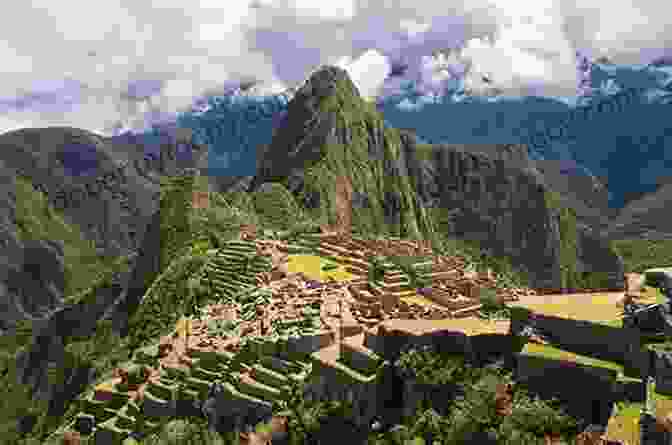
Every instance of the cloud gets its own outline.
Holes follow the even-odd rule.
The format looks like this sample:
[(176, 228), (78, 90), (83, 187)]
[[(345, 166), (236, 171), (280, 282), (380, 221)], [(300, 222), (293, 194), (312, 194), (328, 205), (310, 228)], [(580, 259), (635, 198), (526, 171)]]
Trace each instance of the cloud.
[(390, 71), (391, 66), (386, 57), (374, 50), (369, 50), (354, 61), (347, 57), (338, 61), (336, 65), (346, 70), (353, 81), (357, 86), (361, 96), (367, 99), (373, 99), (378, 95), (383, 84)]
[[(258, 92), (271, 93), (297, 86), (321, 63), (345, 64), (364, 95), (398, 93), (404, 79), (416, 81), (421, 91), (434, 94), (462, 79), (465, 87), (478, 94), (495, 87), (511, 95), (537, 94), (552, 95), (575, 94), (580, 77), (576, 67), (577, 50), (593, 59), (604, 55), (617, 64), (647, 63), (666, 54), (672, 45), (672, 31), (664, 2), (637, 2), (626, 0), (463, 0), (459, 1), (413, 0), (331, 0), (323, 3), (310, 0), (199, 0), (187, 3), (175, 0), (115, 0), (100, 2), (29, 0), (12, 5), (12, 13), (0, 17), (0, 56), (4, 62), (0, 85), (0, 132), (18, 125), (70, 125), (109, 135), (117, 127), (140, 129), (190, 107), (196, 99), (225, 90), (239, 81), (258, 80)], [(394, 62), (408, 65), (402, 79), (385, 77)], [(446, 61), (428, 59), (441, 48), (448, 56)]]

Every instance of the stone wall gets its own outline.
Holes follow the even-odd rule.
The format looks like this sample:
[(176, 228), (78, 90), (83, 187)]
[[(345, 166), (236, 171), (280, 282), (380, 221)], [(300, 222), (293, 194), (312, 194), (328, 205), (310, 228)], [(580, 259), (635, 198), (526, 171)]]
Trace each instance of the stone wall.
[(654, 368), (652, 373), (655, 377), (656, 392), (666, 395), (672, 395), (672, 352), (653, 351), (654, 356), (653, 358), (654, 362), (653, 364)]
[(611, 414), (611, 410), (615, 401), (619, 398), (615, 383), (618, 372), (613, 370), (589, 366), (577, 365), (564, 361), (531, 356), (523, 354), (516, 354), (516, 364), (514, 379), (526, 386), (529, 392), (545, 399), (556, 397), (561, 401), (566, 403), (568, 413), (584, 421), (588, 424), (606, 425)]
[(641, 354), (639, 332), (634, 329), (613, 327), (594, 323), (588, 321), (567, 319), (546, 315), (536, 314), (531, 318), (532, 312), (523, 308), (516, 308), (511, 314), (511, 335), (519, 336), (526, 325), (532, 326), (552, 345), (561, 349), (578, 354), (623, 364), (639, 375), (645, 375), (648, 369), (646, 356)]
[(305, 396), (307, 400), (337, 400), (351, 402), (353, 406), (354, 421), (359, 426), (369, 425), (375, 416), (379, 415), (381, 409), (385, 407), (385, 396), (394, 389), (382, 386), (382, 370), (363, 379), (356, 373), (339, 363), (332, 365), (328, 365), (316, 359), (313, 363), (313, 371), (308, 382), (307, 391)]

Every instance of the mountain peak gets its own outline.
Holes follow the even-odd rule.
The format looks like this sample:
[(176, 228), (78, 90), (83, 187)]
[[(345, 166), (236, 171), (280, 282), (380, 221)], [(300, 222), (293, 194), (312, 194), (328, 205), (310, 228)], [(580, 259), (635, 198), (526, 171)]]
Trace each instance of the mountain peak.
[(351, 93), (352, 96), (359, 98), (361, 97), (358, 89), (345, 70), (339, 67), (330, 65), (322, 65), (312, 73), (301, 88), (296, 92), (296, 96), (311, 96), (320, 99), (337, 94), (341, 90), (345, 89), (344, 93)]
[(425, 214), (418, 208), (404, 163), (400, 160), (401, 142), (398, 131), (384, 126), (384, 121), (374, 105), (364, 100), (345, 69), (333, 66), (320, 66), (302, 85), (288, 105), (286, 118), (274, 134), (270, 145), (260, 153), (257, 172), (248, 189), (255, 192), (264, 182), (282, 182), (293, 195), (300, 196), (302, 205), (321, 213), (320, 218), (333, 219), (334, 185), (339, 178), (347, 178), (355, 191), (368, 199), (369, 208), (356, 210), (367, 214), (365, 219), (370, 229), (378, 232), (385, 226), (417, 236), (419, 227), (430, 227)]

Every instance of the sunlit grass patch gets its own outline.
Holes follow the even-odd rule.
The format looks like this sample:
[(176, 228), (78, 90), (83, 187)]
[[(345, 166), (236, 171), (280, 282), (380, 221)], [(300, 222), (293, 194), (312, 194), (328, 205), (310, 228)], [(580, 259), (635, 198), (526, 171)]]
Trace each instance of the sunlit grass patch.
[[(609, 421), (606, 434), (606, 438), (612, 440), (619, 440), (630, 445), (640, 445), (639, 428), (639, 420), (643, 403), (632, 403), (620, 402), (616, 404), (614, 414)], [(656, 415), (661, 417), (672, 411), (672, 397), (660, 394), (654, 391), (653, 396), (656, 407)]]
[(323, 270), (324, 266), (334, 264), (334, 262), (315, 255), (289, 255), (287, 267), (290, 273), (302, 273), (312, 280), (325, 281), (331, 278), (337, 281), (347, 281), (356, 277), (345, 270), (345, 266), (338, 264), (337, 267), (331, 270)]
[(599, 367), (614, 370), (620, 373), (623, 371), (623, 366), (615, 363), (577, 354), (547, 345), (541, 345), (533, 343), (527, 343), (523, 349), (522, 352), (530, 355), (552, 359), (567, 361), (589, 366)]
[(509, 304), (509, 306), (521, 306), (539, 314), (574, 320), (582, 320), (600, 324), (613, 325), (618, 325), (618, 321), (622, 316), (623, 308), (617, 306), (618, 295), (614, 294), (603, 294), (597, 293), (589, 295), (567, 295), (539, 296), (524, 303), (517, 303)]

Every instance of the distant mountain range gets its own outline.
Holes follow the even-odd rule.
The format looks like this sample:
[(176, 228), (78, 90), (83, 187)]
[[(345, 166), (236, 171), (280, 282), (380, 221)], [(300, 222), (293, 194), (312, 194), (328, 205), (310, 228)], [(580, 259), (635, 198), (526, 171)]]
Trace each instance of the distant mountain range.
[[(672, 66), (663, 61), (644, 66), (618, 66), (603, 60), (591, 65), (590, 83), (585, 95), (568, 98), (535, 97), (513, 98), (494, 91), (486, 96), (468, 95), (462, 84), (440, 97), (422, 96), (408, 81), (406, 93), (378, 100), (376, 106), (388, 126), (412, 130), (420, 143), (469, 144), (525, 144), (533, 132), (548, 133), (577, 106), (595, 107), (600, 102), (632, 88), (639, 90), (625, 103), (605, 111), (591, 111), (586, 119), (574, 119), (568, 129), (571, 137), (555, 140), (546, 146), (529, 149), (529, 157), (539, 162), (538, 167), (547, 170), (546, 175), (554, 175), (553, 183), (571, 185), (580, 194), (590, 191), (591, 198), (579, 200), (589, 205), (584, 214), (595, 214), (597, 219), (612, 219), (623, 208), (622, 226), (627, 219), (626, 214), (637, 214), (642, 218), (641, 204), (628, 205), (654, 192), (670, 181), (668, 172), (672, 158), (672, 150), (668, 150), (672, 133), (672, 122), (668, 119), (672, 89)], [(152, 158), (165, 133), (178, 127), (191, 129), (194, 142), (208, 147), (208, 173), (226, 182), (232, 177), (254, 175), (259, 151), (269, 144), (273, 134), (286, 117), (288, 104), (297, 88), (274, 95), (258, 96), (263, 90), (247, 85), (228, 91), (226, 95), (201, 98), (190, 112), (181, 114), (175, 123), (155, 127), (146, 133), (123, 133), (108, 139), (128, 147), (145, 146), (145, 157)], [(625, 208), (640, 209), (633, 213)]]
[[(556, 98), (531, 96), (520, 98), (509, 97), (495, 91), (485, 96), (468, 95), (461, 83), (441, 97), (424, 96), (414, 89), (413, 82), (408, 82), (406, 93), (378, 100), (377, 107), (390, 127), (413, 129), (420, 142), (455, 144), (527, 144), (533, 133), (552, 133), (562, 119), (579, 106), (594, 107), (587, 117), (573, 120), (568, 128), (570, 136), (554, 140), (547, 145), (529, 150), (531, 159), (565, 161), (568, 167), (560, 170), (572, 178), (598, 178), (602, 184), (608, 184), (609, 206), (618, 210), (632, 200), (657, 190), (661, 184), (667, 183), (668, 170), (672, 161), (672, 150), (665, 150), (671, 145), (672, 123), (667, 117), (672, 90), (672, 67), (663, 60), (646, 66), (618, 66), (603, 60), (591, 65), (590, 81), (583, 95)], [(297, 89), (289, 90), (279, 95), (257, 96), (255, 86), (246, 85), (221, 96), (203, 98), (197, 108), (178, 117), (177, 124), (193, 130), (196, 141), (210, 146), (210, 167), (213, 173), (222, 176), (252, 174), (257, 149), (270, 141), (272, 135), (286, 114), (287, 104)], [(605, 111), (599, 111), (598, 103), (631, 88), (640, 91)]]

